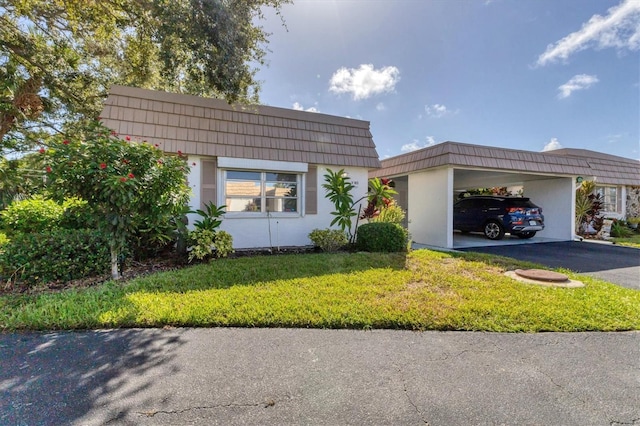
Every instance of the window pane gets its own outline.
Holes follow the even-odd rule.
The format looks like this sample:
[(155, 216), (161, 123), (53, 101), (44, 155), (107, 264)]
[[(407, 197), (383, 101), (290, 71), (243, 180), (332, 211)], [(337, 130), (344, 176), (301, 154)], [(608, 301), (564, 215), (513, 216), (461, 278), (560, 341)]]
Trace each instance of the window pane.
[(266, 196), (289, 197), (297, 197), (297, 185), (294, 183), (280, 183), (266, 182)]
[(250, 180), (254, 180), (261, 181), (261, 173), (252, 171), (238, 171), (230, 170), (226, 172), (226, 178), (229, 179)]
[(267, 211), (272, 212), (297, 212), (297, 199), (293, 198), (267, 198), (266, 201)]
[(232, 198), (226, 197), (226, 212), (261, 212), (261, 198)]
[(266, 181), (273, 182), (294, 182), (294, 184), (297, 180), (297, 175), (295, 174), (281, 173), (266, 173)]
[(260, 182), (258, 181), (231, 181), (227, 180), (225, 184), (225, 193), (227, 197), (232, 196), (247, 196), (258, 197), (261, 195)]

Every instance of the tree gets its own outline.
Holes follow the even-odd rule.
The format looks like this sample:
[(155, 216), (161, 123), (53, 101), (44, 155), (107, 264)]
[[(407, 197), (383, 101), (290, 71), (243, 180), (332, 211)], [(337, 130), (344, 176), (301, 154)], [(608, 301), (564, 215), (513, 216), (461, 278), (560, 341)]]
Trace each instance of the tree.
[(105, 0), (95, 1), (73, 0), (0, 0), (0, 137), (3, 149), (21, 150), (38, 140), (43, 128), (60, 130), (61, 123), (98, 115), (110, 85), (119, 84), (206, 96), (224, 98), (230, 101), (257, 101), (258, 84), (254, 78), (257, 70), (252, 67), (263, 65), (268, 34), (255, 21), (263, 17), (261, 8), (265, 6), (279, 8), (290, 0)]
[(120, 138), (98, 122), (90, 121), (81, 127), (70, 130), (66, 138), (61, 136), (53, 140), (49, 149), (42, 148), (38, 151), (43, 157), (47, 179), (47, 189), (55, 199), (61, 200), (67, 197), (75, 196), (85, 200), (92, 210), (100, 230), (109, 237), (112, 277), (117, 280), (120, 276), (119, 260), (128, 243), (136, 232), (158, 230), (152, 234), (162, 238), (176, 217), (182, 215), (189, 196), (189, 188), (186, 182), (188, 167), (184, 157), (166, 155), (150, 144), (130, 142), (130, 137)]

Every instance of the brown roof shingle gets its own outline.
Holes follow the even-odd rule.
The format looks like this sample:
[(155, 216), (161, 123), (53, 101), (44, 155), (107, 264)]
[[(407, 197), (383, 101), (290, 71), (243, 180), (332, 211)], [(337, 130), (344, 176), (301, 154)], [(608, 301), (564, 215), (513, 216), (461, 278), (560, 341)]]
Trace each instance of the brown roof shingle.
[(379, 168), (380, 164), (370, 130), (370, 122), (322, 114), (264, 106), (229, 105), (222, 100), (162, 92), (122, 86), (112, 86), (101, 116), (104, 124), (121, 135), (128, 135), (135, 139), (156, 144), (166, 152), (175, 152), (179, 150), (186, 154), (302, 162), (337, 166), (352, 167)]
[(489, 169), (501, 169), (518, 172), (545, 173), (570, 176), (595, 176), (598, 183), (616, 185), (640, 186), (640, 161), (587, 150), (567, 149), (543, 152), (537, 152), (464, 144), (450, 141), (380, 161), (382, 168), (370, 172), (370, 177), (397, 176), (439, 166), (456, 166)]

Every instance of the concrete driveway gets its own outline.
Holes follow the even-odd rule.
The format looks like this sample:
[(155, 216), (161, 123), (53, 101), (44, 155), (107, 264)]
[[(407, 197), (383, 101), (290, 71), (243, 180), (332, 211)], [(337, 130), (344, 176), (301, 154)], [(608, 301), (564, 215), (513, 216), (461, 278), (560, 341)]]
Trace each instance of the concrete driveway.
[(537, 263), (553, 268), (564, 268), (596, 277), (629, 288), (640, 290), (640, 249), (601, 243), (582, 241), (584, 242), (552, 242), (533, 244), (492, 246), (465, 248), (461, 248), (456, 250), (478, 252), (499, 255)]
[(299, 425), (559, 425), (628, 425), (640, 423), (640, 332), (507, 334), (462, 332), (417, 332), (390, 330), (220, 329), (140, 329), (82, 332), (0, 334), (0, 424), (5, 425)]

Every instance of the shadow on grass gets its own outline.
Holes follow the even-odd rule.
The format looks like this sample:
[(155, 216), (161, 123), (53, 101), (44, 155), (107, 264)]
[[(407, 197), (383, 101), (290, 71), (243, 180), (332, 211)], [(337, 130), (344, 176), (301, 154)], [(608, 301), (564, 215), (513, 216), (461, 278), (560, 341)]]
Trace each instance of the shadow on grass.
[(303, 254), (276, 256), (261, 256), (214, 260), (208, 263), (196, 265), (170, 272), (156, 274), (131, 281), (131, 290), (182, 291), (213, 289), (223, 289), (239, 286), (253, 285), (281, 280), (291, 280), (318, 277), (334, 274), (350, 274), (375, 269), (404, 270), (407, 253), (322, 253), (318, 254)]
[[(145, 405), (139, 394), (164, 375), (176, 374), (177, 368), (173, 362), (177, 348), (185, 343), (178, 330), (129, 330), (80, 332), (0, 334), (0, 424), (27, 424), (31, 425), (84, 423), (105, 424), (123, 419), (136, 406)], [(157, 399), (170, 397), (168, 389), (167, 394)], [(111, 410), (104, 410), (103, 406), (109, 406)], [(86, 417), (88, 413), (92, 413), (90, 418)]]

